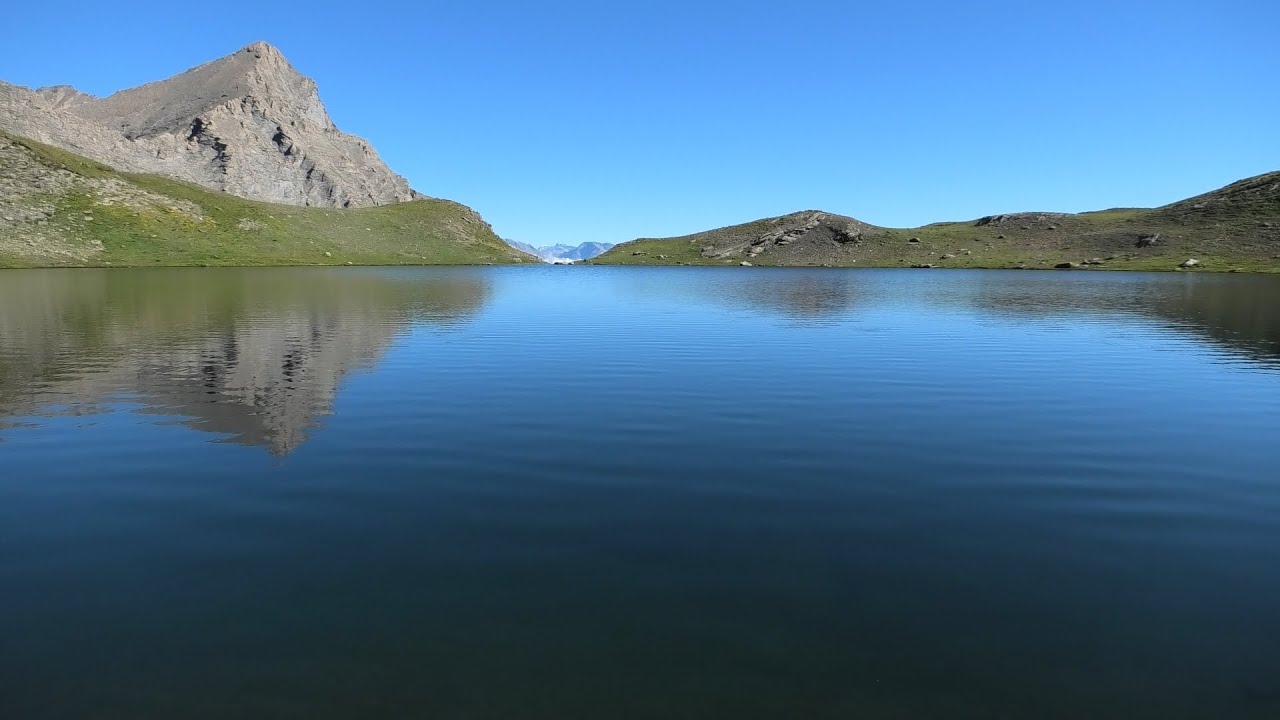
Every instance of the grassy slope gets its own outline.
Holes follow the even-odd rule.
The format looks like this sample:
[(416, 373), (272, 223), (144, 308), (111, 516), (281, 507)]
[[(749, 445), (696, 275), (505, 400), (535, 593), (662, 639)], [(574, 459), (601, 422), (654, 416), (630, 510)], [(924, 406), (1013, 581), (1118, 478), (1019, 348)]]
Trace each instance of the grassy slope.
[[(1030, 213), (998, 223), (979, 225), (977, 221), (942, 223), (911, 229), (878, 228), (858, 243), (810, 242), (801, 239), (786, 247), (769, 247), (759, 255), (734, 254), (729, 257), (714, 257), (703, 248), (718, 250), (755, 239), (776, 226), (773, 218), (676, 238), (640, 239), (618, 246), (590, 262), (597, 264), (640, 265), (735, 265), (745, 259), (755, 265), (819, 265), (870, 267), (907, 267), (918, 264), (963, 268), (1052, 267), (1058, 263), (1102, 259), (1095, 269), (1174, 270), (1186, 259), (1195, 258), (1202, 263), (1199, 269), (1225, 271), (1280, 272), (1280, 193), (1275, 192), (1280, 173), (1273, 173), (1159, 209), (1118, 209), (1072, 215)], [(1159, 233), (1160, 241), (1151, 247), (1137, 247), (1137, 239)]]
[[(456, 264), (535, 262), (533, 258), (508, 247), (479, 216), (464, 206), (449, 201), (430, 199), (379, 207), (344, 210), (298, 207), (252, 201), (163, 177), (120, 172), (70, 152), (0, 133), (29, 151), (51, 171), (62, 168), (87, 181), (43, 198), (57, 209), (41, 228), (88, 247), (99, 241), (103, 249), (79, 261), (56, 256), (41, 257), (38, 251), (22, 256), (0, 252), (0, 267), (23, 267), (56, 265), (173, 266)], [(141, 208), (99, 204), (95, 185), (115, 180), (127, 183), (135, 190), (198, 205), (203, 217), (173, 210), (163, 203)]]

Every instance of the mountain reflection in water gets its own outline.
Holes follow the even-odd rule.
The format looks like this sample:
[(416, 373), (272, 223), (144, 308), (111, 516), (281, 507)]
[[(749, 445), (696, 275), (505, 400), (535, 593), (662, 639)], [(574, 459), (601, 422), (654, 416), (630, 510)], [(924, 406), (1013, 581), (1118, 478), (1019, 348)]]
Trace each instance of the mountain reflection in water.
[(279, 455), (298, 448), (317, 419), (329, 414), (344, 376), (375, 361), (410, 323), (445, 329), (463, 322), (485, 304), (492, 290), (484, 274), (462, 270), (409, 278), (398, 271), (291, 269), (160, 269), (143, 271), (79, 270), (6, 272), (0, 285), (0, 416), (92, 412), (102, 403), (134, 398), (150, 412), (176, 416), (192, 428), (226, 435), (229, 441), (262, 446)]
[[(959, 328), (974, 314), (1033, 320), (1037, 324), (1120, 316), (1156, 323), (1185, 336), (1208, 340), (1234, 357), (1267, 366), (1280, 366), (1280, 281), (1266, 276), (1105, 273), (860, 271), (817, 269), (618, 269), (530, 270), (514, 275), (482, 269), (194, 269), (10, 271), (0, 276), (0, 426), (16, 417), (99, 413), (108, 403), (135, 402), (146, 412), (173, 416), (189, 427), (286, 455), (302, 443), (318, 418), (330, 414), (343, 377), (378, 360), (397, 337), (413, 324), (444, 331), (466, 323), (491, 301), (499, 285), (514, 296), (554, 285), (572, 293), (597, 292), (624, 306), (661, 300), (685, 312), (736, 310), (778, 318), (799, 326), (865, 321), (886, 312), (936, 319), (955, 313)], [(558, 308), (561, 326), (591, 312), (589, 307)]]

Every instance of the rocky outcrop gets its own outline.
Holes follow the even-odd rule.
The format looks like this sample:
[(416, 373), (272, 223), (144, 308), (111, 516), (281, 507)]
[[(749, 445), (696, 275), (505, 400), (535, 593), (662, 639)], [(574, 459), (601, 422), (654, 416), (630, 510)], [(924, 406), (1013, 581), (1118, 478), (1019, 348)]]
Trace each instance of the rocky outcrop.
[(701, 251), (703, 257), (724, 260), (743, 255), (753, 258), (769, 252), (771, 256), (784, 255), (798, 255), (837, 247), (858, 245), (865, 239), (881, 236), (882, 229), (845, 216), (815, 211), (804, 211), (780, 217), (768, 219), (749, 226), (732, 242), (725, 243), (717, 242), (704, 246)]
[(979, 219), (974, 223), (975, 227), (1011, 228), (1015, 226), (1024, 230), (1032, 229), (1037, 226), (1051, 227), (1057, 222), (1070, 215), (1066, 213), (1036, 212), (1021, 212), (986, 216)]
[(76, 152), (122, 170), (166, 175), (247, 198), (295, 205), (329, 207), (363, 207), (390, 204), (418, 197), (405, 180), (388, 169), (367, 141), (337, 129), (321, 101), (315, 83), (295, 70), (275, 47), (258, 42), (224, 58), (202, 65), (172, 78), (97, 98), (66, 86), (32, 89), (0, 82), (0, 129)]

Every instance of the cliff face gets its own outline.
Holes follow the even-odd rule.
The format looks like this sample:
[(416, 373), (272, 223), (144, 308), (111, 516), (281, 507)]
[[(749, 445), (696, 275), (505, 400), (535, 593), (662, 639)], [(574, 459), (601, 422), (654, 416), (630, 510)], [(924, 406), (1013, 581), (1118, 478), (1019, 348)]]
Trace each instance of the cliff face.
[(166, 175), (246, 198), (294, 205), (328, 207), (368, 207), (410, 200), (418, 197), (405, 180), (387, 167), (366, 140), (340, 131), (329, 117), (313, 81), (296, 71), (275, 47), (258, 42), (224, 58), (203, 65), (171, 78), (97, 99), (65, 85), (35, 90), (0, 82), (0, 129), (70, 150), (122, 170)]

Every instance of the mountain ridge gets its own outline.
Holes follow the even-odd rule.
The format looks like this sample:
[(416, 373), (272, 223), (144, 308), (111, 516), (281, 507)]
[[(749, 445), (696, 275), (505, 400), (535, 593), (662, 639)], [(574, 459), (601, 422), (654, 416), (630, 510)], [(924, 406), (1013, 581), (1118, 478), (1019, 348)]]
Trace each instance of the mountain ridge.
[(32, 89), (0, 81), (0, 129), (85, 156), (123, 171), (164, 175), (249, 199), (295, 205), (342, 208), (369, 207), (413, 200), (419, 197), (404, 178), (391, 171), (365, 139), (339, 131), (320, 99), (316, 83), (296, 70), (276, 47), (258, 41), (227, 56), (196, 66), (180, 74), (98, 98), (64, 84)]
[(655, 265), (711, 265), (730, 264), (799, 266), (1033, 268), (1070, 268), (1156, 270), (1196, 269), (1280, 272), (1280, 171), (1239, 180), (1222, 188), (1155, 208), (1118, 208), (1084, 213), (1026, 212), (991, 215), (968, 221), (935, 223), (917, 228), (890, 228), (869, 224), (848, 216), (814, 209), (670, 238), (639, 238), (619, 245), (589, 262), (595, 264)]

